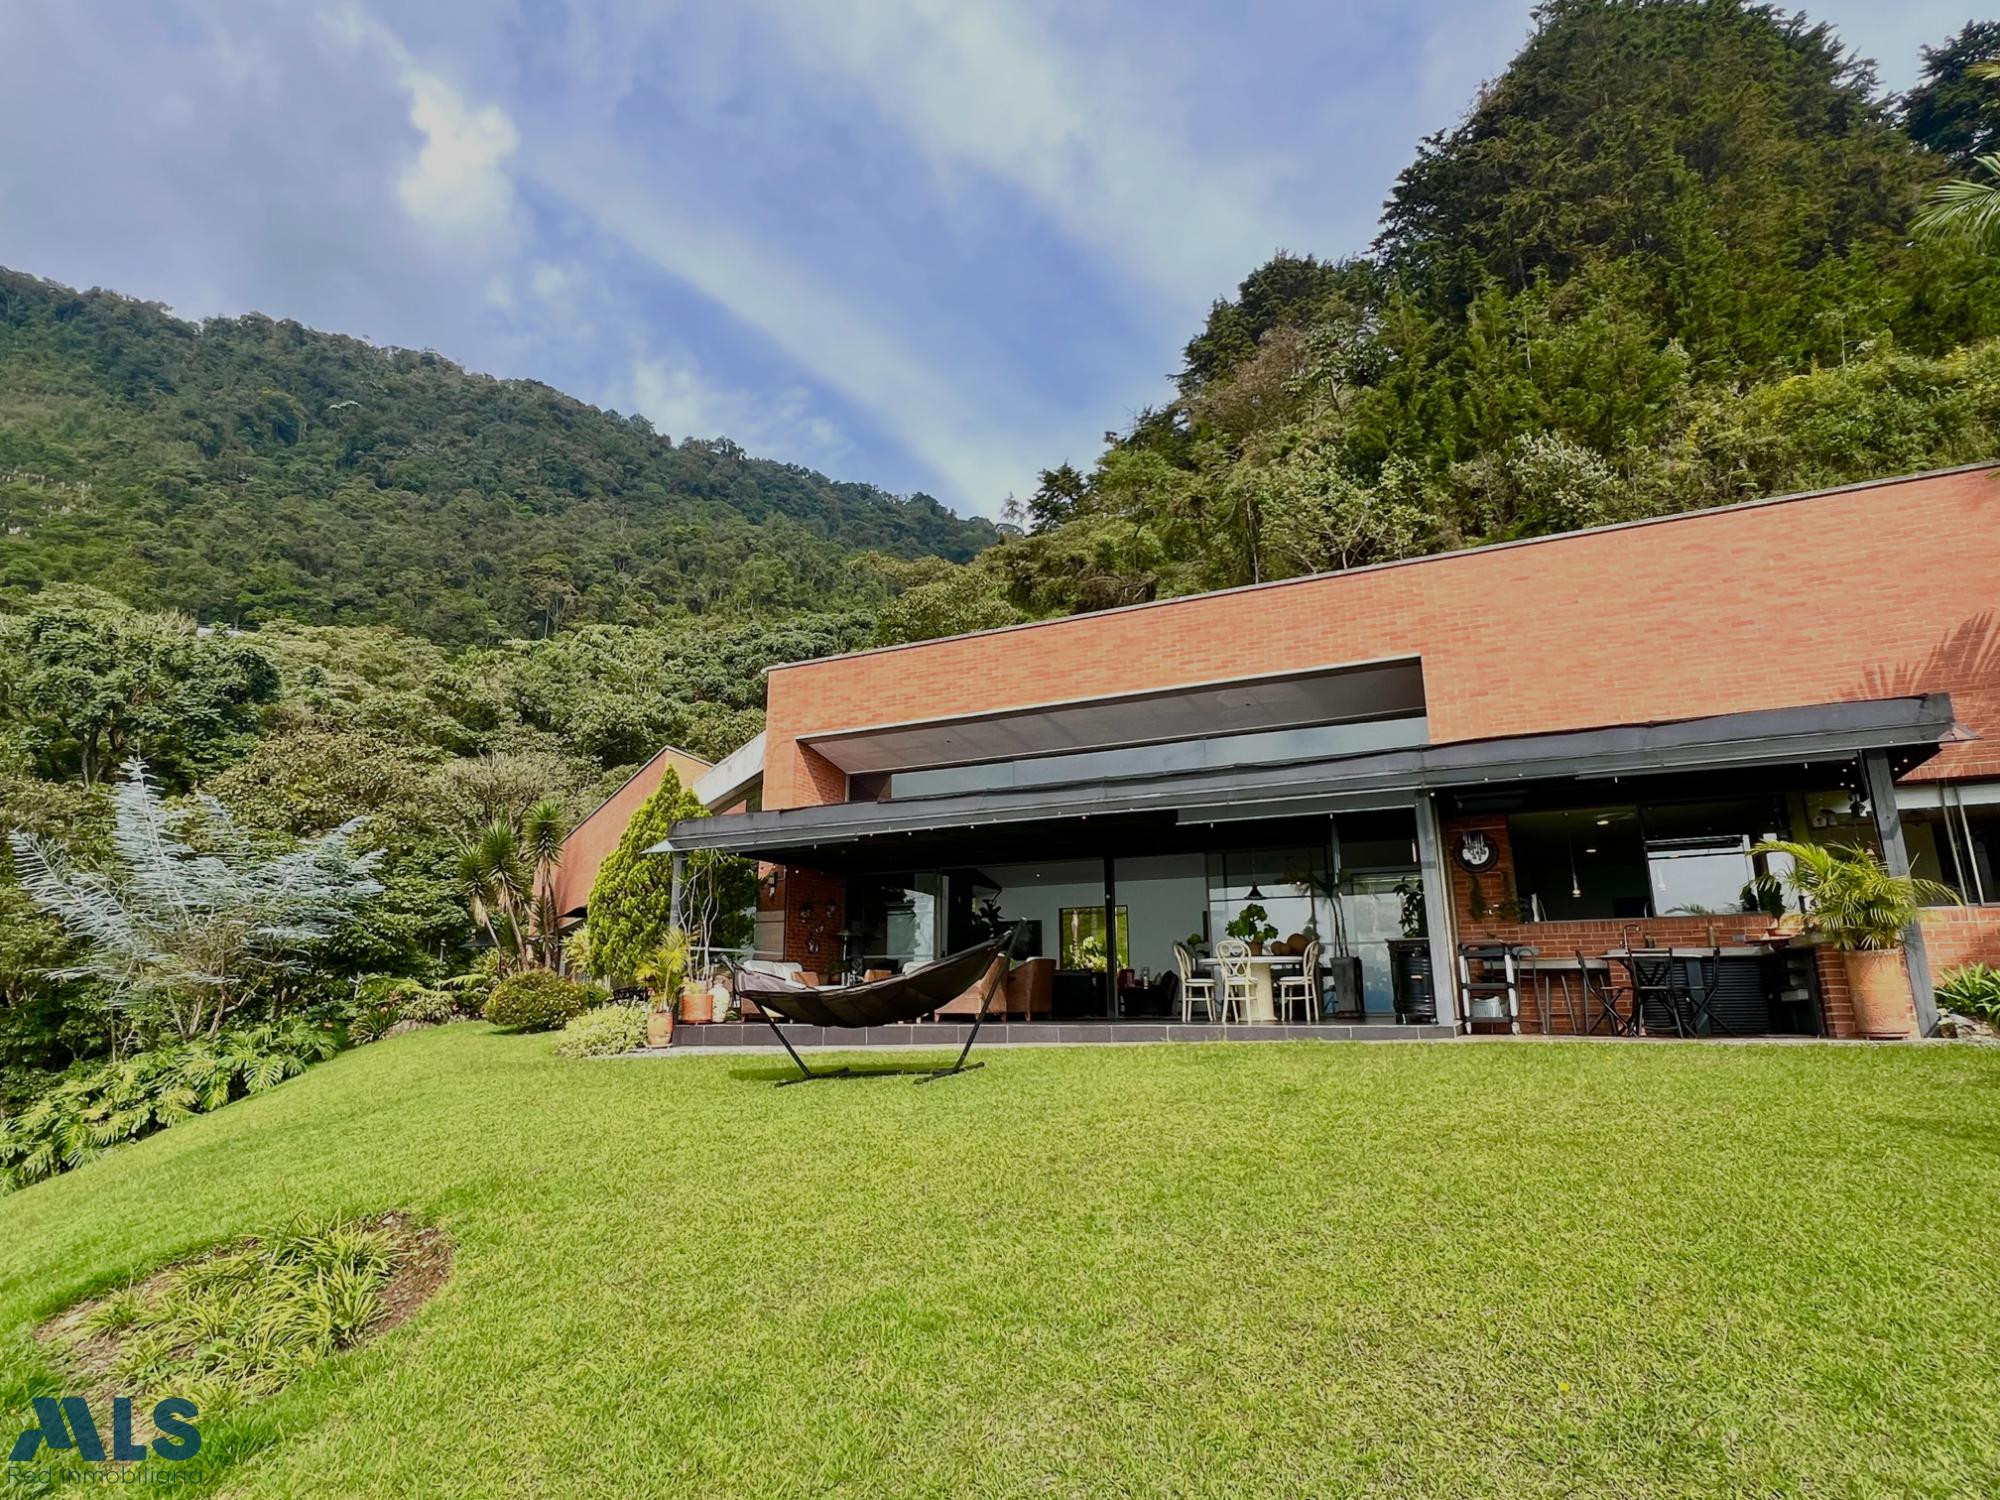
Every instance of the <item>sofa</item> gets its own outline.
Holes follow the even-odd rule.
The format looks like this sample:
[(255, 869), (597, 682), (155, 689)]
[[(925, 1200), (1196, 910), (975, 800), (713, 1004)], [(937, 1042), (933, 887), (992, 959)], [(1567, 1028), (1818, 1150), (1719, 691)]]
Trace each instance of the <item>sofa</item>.
[[(1016, 1017), (1031, 1021), (1037, 1013), (1045, 1017), (1052, 1013), (1055, 964), (1054, 958), (1031, 958), (1013, 966), (987, 1008), (989, 1018)], [(1007, 959), (997, 956), (981, 980), (939, 1008), (935, 1013), (939, 1018), (969, 1018), (977, 1015), (988, 984), (992, 981), (995, 969), (1006, 965)]]

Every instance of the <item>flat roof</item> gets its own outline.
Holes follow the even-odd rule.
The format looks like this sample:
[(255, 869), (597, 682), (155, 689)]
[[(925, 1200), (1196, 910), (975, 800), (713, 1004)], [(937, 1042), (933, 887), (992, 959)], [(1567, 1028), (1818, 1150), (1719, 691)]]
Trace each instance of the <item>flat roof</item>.
[(853, 802), (688, 820), (677, 824), (653, 853), (710, 849), (770, 857), (884, 837), (994, 824), (1168, 811), (1184, 823), (1405, 805), (1414, 793), (1497, 783), (1599, 778), (1826, 760), (1877, 748), (1905, 751), (1905, 768), (1935, 753), (1941, 742), (1966, 733), (1956, 722), (1948, 694), (1931, 694), (1744, 712), (1692, 719), (1430, 745), (1350, 756), (877, 802)]
[(766, 673), (813, 667), (851, 659), (926, 648), (947, 642), (1001, 635), (1062, 625), (1076, 621), (1173, 606), (1194, 601), (1284, 588), (1336, 578), (1441, 563), (1494, 552), (1544, 546), (1572, 540), (1708, 518), (1727, 513), (1792, 504), (1877, 488), (1999, 468), (2000, 460), (1988, 460), (1943, 468), (1859, 481), (1843, 485), (1763, 497), (1538, 536), (1463, 548), (1359, 566), (1152, 600), (1095, 611), (1020, 622), (1016, 624), (769, 665), (762, 670)]

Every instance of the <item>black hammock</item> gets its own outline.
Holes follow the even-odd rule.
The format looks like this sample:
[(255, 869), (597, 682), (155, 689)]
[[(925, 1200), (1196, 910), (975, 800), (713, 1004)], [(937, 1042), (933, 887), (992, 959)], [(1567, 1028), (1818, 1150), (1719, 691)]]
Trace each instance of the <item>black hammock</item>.
[[(804, 985), (785, 977), (742, 968), (730, 961), (734, 995), (753, 1000), (803, 1076), (782, 1083), (847, 1075), (848, 1068), (817, 1074), (807, 1066), (772, 1017), (773, 1013), (804, 1024), (851, 1029), (916, 1021), (964, 993), (994, 966), (994, 959), (1011, 950), (1019, 927), (1014, 925), (987, 942), (890, 978), (845, 987), (823, 988)], [(986, 986), (971, 1032), (954, 1066), (925, 1073), (919, 1083), (969, 1070), (966, 1061), (994, 993), (1007, 974), (1003, 965)]]

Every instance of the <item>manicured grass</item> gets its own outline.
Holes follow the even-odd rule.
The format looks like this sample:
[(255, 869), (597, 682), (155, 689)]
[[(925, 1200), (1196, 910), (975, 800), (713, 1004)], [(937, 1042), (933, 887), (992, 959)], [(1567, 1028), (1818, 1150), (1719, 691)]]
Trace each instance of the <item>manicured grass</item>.
[(753, 1056), (559, 1063), (549, 1042), (462, 1024), (377, 1045), (0, 1202), (0, 1397), (11, 1429), (49, 1370), (32, 1326), (79, 1299), (204, 1245), (311, 1215), (415, 1210), (456, 1239), (454, 1277), (411, 1321), (204, 1433), (208, 1479), (176, 1493), (414, 1495), (1940, 1495), (1990, 1493), (1999, 1479), (2000, 1054), (1967, 1048), (1409, 1044), (1097, 1048), (992, 1052), (985, 1071), (920, 1088), (895, 1077), (772, 1090), (781, 1060)]

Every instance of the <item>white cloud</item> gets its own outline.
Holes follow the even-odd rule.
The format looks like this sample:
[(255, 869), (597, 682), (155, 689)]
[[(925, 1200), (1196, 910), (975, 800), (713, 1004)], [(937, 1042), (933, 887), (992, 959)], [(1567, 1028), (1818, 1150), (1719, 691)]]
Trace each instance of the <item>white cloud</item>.
[(641, 355), (634, 357), (625, 385), (606, 394), (605, 405), (642, 413), (658, 429), (678, 439), (729, 437), (756, 455), (821, 466), (840, 459), (852, 446), (837, 424), (815, 410), (811, 393), (799, 385), (770, 394), (755, 394), (710, 379), (691, 357), (664, 358)]
[(505, 230), (513, 209), (513, 190), (503, 165), (519, 143), (519, 136), (505, 112), (493, 105), (470, 107), (455, 87), (437, 75), (412, 68), (403, 75), (410, 94), (410, 120), (424, 135), (424, 145), (399, 178), (398, 193), (406, 209), (421, 223), (451, 238), (491, 237)]
[(943, 367), (931, 353), (900, 339), (856, 300), (820, 280), (803, 260), (762, 244), (712, 217), (667, 217), (660, 172), (643, 170), (611, 145), (546, 139), (529, 142), (521, 170), (644, 259), (691, 285), (776, 345), (800, 367), (863, 409), (951, 488), (949, 498), (990, 510), (1040, 464), (1041, 445), (1029, 436), (1003, 437), (994, 430), (994, 405), (977, 399), (981, 381), (972, 373)]
[(514, 226), (515, 198), (506, 163), (520, 144), (520, 136), (507, 112), (494, 104), (471, 104), (452, 80), (420, 64), (398, 35), (351, 3), (325, 17), (329, 30), (350, 48), (376, 51), (391, 63), (409, 100), (409, 122), (422, 135), (421, 145), (397, 177), (397, 194), (407, 213), (418, 224), (449, 241), (475, 243), (507, 237)]
[(1201, 306), (1280, 244), (1299, 219), (1279, 205), (1280, 179), (1291, 170), (1282, 140), (1267, 139), (1255, 157), (1219, 158), (1203, 147), (1196, 116), (1198, 98), (1182, 99), (1170, 80), (1126, 74), (1117, 55), (1078, 56), (1022, 5), (1004, 0), (879, 0), (866, 6), (827, 6), (815, 0), (758, 0), (770, 17), (767, 41), (803, 73), (836, 79), (894, 125), (944, 178), (971, 169), (1011, 185), (1071, 237), (1148, 282), (1174, 304)]

